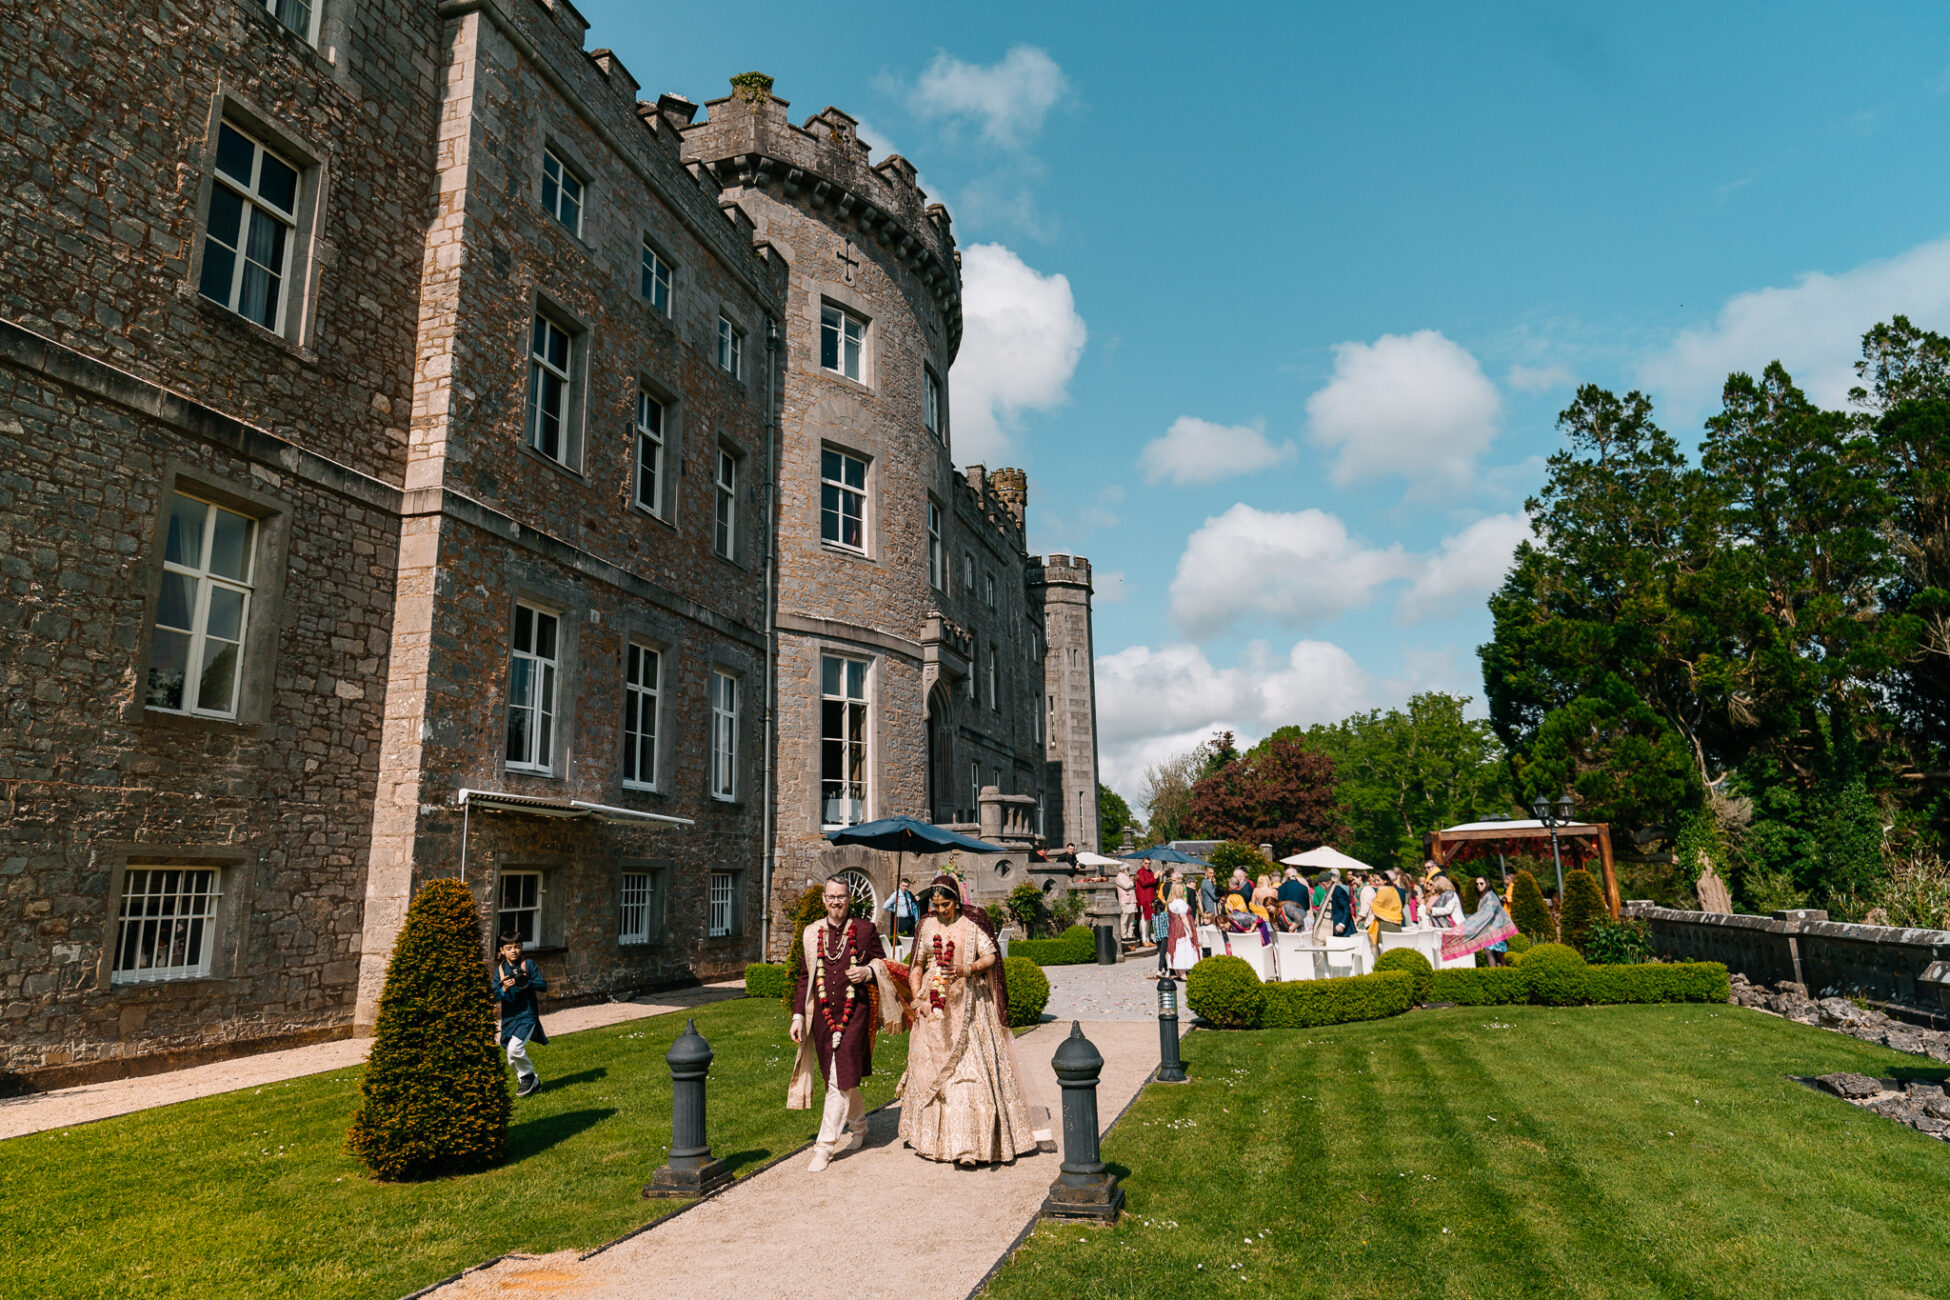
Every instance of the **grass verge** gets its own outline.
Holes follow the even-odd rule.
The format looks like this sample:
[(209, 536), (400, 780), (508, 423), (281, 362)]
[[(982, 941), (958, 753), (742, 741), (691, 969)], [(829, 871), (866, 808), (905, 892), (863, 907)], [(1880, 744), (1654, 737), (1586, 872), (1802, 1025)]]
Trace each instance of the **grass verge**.
[(1916, 1298), (1950, 1295), (1950, 1226), (1939, 1210), (1950, 1190), (1950, 1147), (1787, 1079), (1839, 1070), (1938, 1080), (1935, 1063), (1727, 1005), (1565, 1008), (1503, 1007), (1425, 1011), (1388, 1021), (1310, 1029), (1199, 1033), (1186, 1041), (1192, 1084), (1149, 1087), (1106, 1141), (1103, 1157), (1125, 1178), (1128, 1216), (1112, 1231), (1043, 1224), (990, 1285), (993, 1297), (1315, 1296), (1507, 1300), (1516, 1297)]
[[(663, 1056), (691, 1014), (715, 1051), (707, 1109), (712, 1148), (742, 1177), (814, 1136), (819, 1111), (786, 1111), (783, 1099), (793, 1059), (785, 1018), (775, 1000), (732, 1000), (696, 1010), (566, 1035), (532, 1052), (546, 1086), (516, 1103), (507, 1164), (485, 1173), (417, 1184), (378, 1184), (342, 1148), (356, 1099), (359, 1068), (315, 1076), (0, 1142), (0, 1203), (7, 1207), (8, 1231), (0, 1236), (0, 1276), (10, 1277), (9, 1296), (201, 1297), (242, 1296), (396, 1298), (503, 1252), (590, 1249), (688, 1203), (640, 1199), (640, 1188), (667, 1155), (671, 1088)], [(905, 1059), (905, 1038), (882, 1038), (873, 1075), (864, 1084), (869, 1107), (888, 1101)]]

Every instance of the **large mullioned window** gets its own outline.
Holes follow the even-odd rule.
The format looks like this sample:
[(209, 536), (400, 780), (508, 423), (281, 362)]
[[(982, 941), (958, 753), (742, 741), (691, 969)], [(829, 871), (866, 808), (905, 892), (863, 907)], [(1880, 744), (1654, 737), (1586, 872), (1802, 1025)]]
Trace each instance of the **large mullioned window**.
[(300, 170), (270, 149), (226, 121), (219, 126), (215, 180), (212, 187), (198, 290), (206, 297), (268, 329), (282, 333), (292, 252), (295, 238)]
[(732, 675), (715, 671), (712, 675), (711, 700), (710, 792), (714, 798), (729, 800), (737, 797), (738, 720), (739, 715), (738, 682)]
[(145, 705), (156, 709), (226, 718), (236, 716), (243, 653), (249, 620), (257, 524), (242, 514), (178, 493), (172, 499), (165, 546), (162, 585), (156, 613), (146, 687)]
[(864, 522), (866, 510), (866, 462), (860, 458), (830, 448), (821, 450), (821, 540), (828, 544), (856, 551), (865, 551)]
[(866, 695), (867, 664), (862, 661), (826, 655), (822, 659), (822, 723), (821, 822), (827, 826), (851, 826), (867, 819), (869, 710)]
[(556, 615), (525, 605), (517, 605), (512, 638), (505, 761), (508, 767), (544, 772), (551, 768), (559, 670), (559, 623)]
[(866, 327), (864, 322), (839, 308), (828, 305), (821, 309), (821, 367), (855, 381), (862, 379), (862, 355)]
[(661, 688), (661, 655), (654, 649), (633, 644), (626, 651), (624, 695), (624, 739), (623, 780), (626, 785), (642, 788), (655, 788), (657, 779), (656, 752), (658, 724), (658, 705)]

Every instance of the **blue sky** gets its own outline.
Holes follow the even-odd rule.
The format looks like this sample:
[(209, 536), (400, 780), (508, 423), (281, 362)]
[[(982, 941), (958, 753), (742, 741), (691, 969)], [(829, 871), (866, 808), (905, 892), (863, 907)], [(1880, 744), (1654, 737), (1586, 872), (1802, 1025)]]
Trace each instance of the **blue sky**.
[(1316, 5), (646, 6), (585, 0), (590, 45), (614, 47), (645, 87), (707, 99), (747, 68), (768, 72), (798, 120), (832, 103), (861, 119), (865, 138), (906, 155), (954, 216), (965, 264), (969, 336), (950, 380), (957, 458), (1030, 470), (1032, 548), (1085, 553), (1097, 567), (1100, 711), (1106, 779), (1135, 801), (1143, 767), (1224, 724), (1248, 735), (1394, 703), (1423, 687), (1481, 695), (1473, 650), (1489, 632), (1483, 599), (1499, 578), (1575, 382), (1647, 388), (1668, 428), (1691, 440), (1727, 372), (1783, 359), (1816, 395), (1839, 404), (1862, 328), (1895, 312), (1950, 330), (1950, 20), (1928, 4)]

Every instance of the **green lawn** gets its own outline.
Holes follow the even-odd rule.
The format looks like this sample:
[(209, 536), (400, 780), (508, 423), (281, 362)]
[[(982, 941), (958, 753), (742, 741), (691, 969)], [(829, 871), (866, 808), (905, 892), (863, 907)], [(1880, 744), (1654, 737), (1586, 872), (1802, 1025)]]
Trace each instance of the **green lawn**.
[(1950, 1147), (1785, 1078), (1841, 1070), (1938, 1080), (1933, 1062), (1725, 1005), (1556, 1009), (1517, 1007), (1423, 1011), (1387, 1021), (1312, 1030), (1197, 1033), (1186, 1040), (1192, 1084), (1149, 1086), (1105, 1143), (1105, 1157), (1125, 1178), (1127, 1217), (1113, 1230), (1043, 1224), (991, 1285), (996, 1298), (1234, 1295), (1508, 1300), (1513, 1297), (1945, 1298), (1950, 1289)]
[[(671, 1015), (561, 1037), (531, 1053), (546, 1082), (542, 1092), (516, 1102), (507, 1164), (487, 1173), (422, 1184), (379, 1184), (341, 1150), (360, 1072), (355, 1068), (0, 1143), (0, 1206), (6, 1207), (0, 1262), (7, 1297), (397, 1297), (503, 1252), (592, 1248), (685, 1204), (641, 1199), (640, 1188), (665, 1158), (670, 1134), (670, 1084), (663, 1056), (685, 1021)], [(715, 1052), (708, 1115), (712, 1148), (743, 1177), (813, 1137), (819, 1112), (783, 1109), (793, 1051), (777, 1001), (738, 1000), (709, 1006), (694, 1014)], [(883, 1039), (866, 1089), (869, 1106), (888, 1100), (905, 1058), (905, 1039)]]

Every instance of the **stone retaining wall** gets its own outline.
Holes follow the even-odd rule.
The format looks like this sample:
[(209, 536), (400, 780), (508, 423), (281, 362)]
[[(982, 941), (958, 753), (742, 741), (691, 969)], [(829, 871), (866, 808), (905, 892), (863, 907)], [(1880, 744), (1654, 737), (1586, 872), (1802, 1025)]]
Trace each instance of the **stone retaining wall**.
[(1635, 900), (1626, 904), (1623, 914), (1645, 922), (1657, 953), (1682, 960), (1714, 960), (1758, 983), (1792, 982), (1804, 986), (1813, 996), (1860, 995), (1935, 1009), (1939, 999), (1935, 987), (1919, 983), (1918, 977), (1932, 961), (1950, 959), (1950, 931), (1886, 927), (1831, 922), (1822, 910), (1779, 911), (1768, 917), (1675, 910)]

